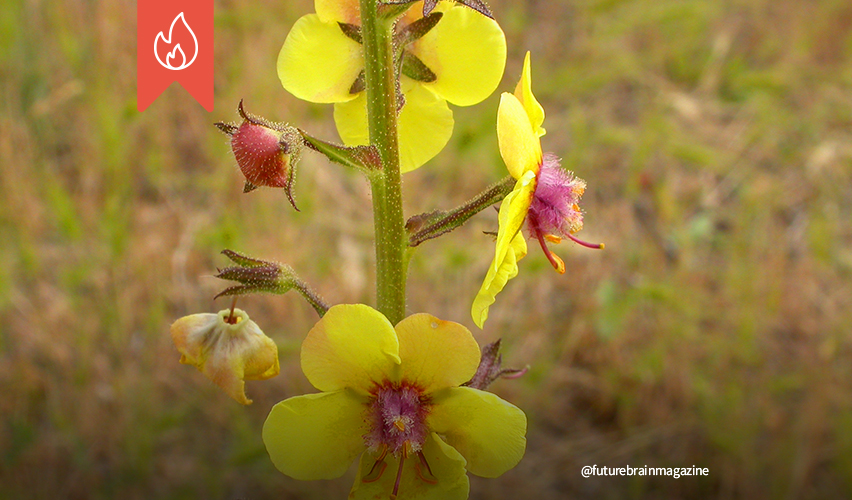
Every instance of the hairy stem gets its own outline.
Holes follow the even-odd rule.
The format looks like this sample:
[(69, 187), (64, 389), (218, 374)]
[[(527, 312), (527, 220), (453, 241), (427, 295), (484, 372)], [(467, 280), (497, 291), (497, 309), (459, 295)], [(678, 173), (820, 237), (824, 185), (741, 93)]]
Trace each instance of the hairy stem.
[(464, 204), (449, 211), (440, 211), (413, 216), (407, 223), (409, 234), (408, 245), (414, 247), (430, 239), (438, 237), (459, 227), (476, 214), (490, 206), (504, 199), (512, 190), (516, 181), (512, 176), (508, 176), (491, 186)]
[(360, 0), (362, 38), (365, 61), (365, 77), (370, 144), (377, 148), (382, 162), (381, 170), (369, 176), (371, 182), (376, 236), (377, 286), (377, 307), (394, 325), (402, 320), (405, 312), (405, 275), (403, 267), (403, 251), (406, 246), (402, 205), (401, 182), (397, 133), (397, 104), (393, 54), (392, 21), (378, 17), (377, 0)]
[(303, 281), (299, 279), (295, 279), (294, 287), (312, 307), (313, 307), (320, 317), (323, 317), (330, 307), (321, 296), (320, 296)]

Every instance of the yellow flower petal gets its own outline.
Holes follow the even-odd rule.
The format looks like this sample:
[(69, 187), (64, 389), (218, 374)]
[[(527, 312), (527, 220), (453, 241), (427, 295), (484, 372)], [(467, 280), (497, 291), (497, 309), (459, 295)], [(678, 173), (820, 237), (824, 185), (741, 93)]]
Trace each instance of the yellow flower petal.
[(361, 26), (360, 15), (360, 6), (358, 0), (315, 0), (315, 10), (320, 19), (324, 22), (329, 23), (342, 22)]
[(298, 19), (289, 33), (279, 54), (277, 65), (278, 75), (285, 89), (298, 98), (315, 103), (332, 103), (350, 101), (356, 97), (348, 92), (364, 65), (362, 45), (344, 35), (336, 22), (325, 23), (316, 14), (309, 14)]
[(366, 92), (360, 92), (353, 100), (343, 103), (336, 103), (334, 107), (334, 116), (335, 124), (342, 141), (348, 146), (369, 145), (369, 133), (366, 100)]
[(502, 202), (498, 216), (498, 234), (496, 244), (495, 259), (492, 265), (493, 270), (498, 270), (515, 237), (519, 232), (525, 219), (534, 195), (537, 184), (536, 174), (528, 170), (516, 183), (513, 189)]
[(536, 136), (540, 137), (546, 134), (545, 129), (541, 127), (545, 116), (543, 108), (532, 93), (531, 78), (530, 52), (527, 51), (525, 58), (522, 76), (516, 87), (514, 95), (523, 105)]
[(467, 468), (471, 473), (485, 477), (497, 477), (515, 466), (523, 457), (526, 444), (526, 416), (520, 409), (491, 393), (467, 387), (449, 388), (435, 395), (432, 409), (427, 419), (428, 425), (437, 433), (445, 438), (446, 442), (467, 459)]
[(313, 386), (322, 391), (333, 391), (348, 388), (367, 394), (375, 385), (389, 379), (397, 379), (400, 360), (397, 336), (391, 324), (382, 314), (366, 305), (334, 305), (310, 331), (303, 342), (301, 354), (301, 365), (304, 373)]
[(518, 274), (517, 262), (521, 260), (527, 253), (527, 245), (523, 234), (519, 231), (511, 241), (509, 250), (497, 269), (492, 265), (489, 269), (481, 288), (474, 300), (471, 312), (473, 320), (478, 327), (482, 328), (488, 317), (489, 307), (495, 302), (497, 294), (503, 289), (507, 282)]
[(498, 217), (499, 225), (494, 257), (479, 292), (475, 298), (471, 311), (474, 322), (481, 328), (487, 318), (490, 305), (494, 303), (496, 296), (504, 287), (509, 280), (517, 275), (517, 262), (526, 255), (527, 249), (523, 234), (520, 231), (535, 192), (537, 181), (535, 174), (531, 171), (527, 171), (517, 182), (513, 190), (503, 200)]
[(276, 376), (279, 372), (278, 352), (276, 343), (264, 334), (255, 322), (250, 320), (247, 314), (239, 309), (234, 309), (235, 324), (230, 324), (224, 320), (232, 313), (227, 309), (216, 314), (208, 313), (191, 315), (179, 319), (172, 324), (170, 331), (176, 347), (181, 354), (180, 362), (194, 366), (213, 382), (219, 386), (231, 397), (242, 404), (250, 404), (251, 400), (246, 397), (244, 380), (263, 380)]
[(503, 92), (498, 110), (497, 131), (499, 148), (503, 159), (511, 175), (516, 179), (520, 179), (526, 172), (531, 171), (537, 174), (542, 161), (542, 153), (539, 139), (534, 130), (523, 104), (514, 95)]
[(469, 8), (447, 2), (440, 2), (438, 11), (443, 11), (443, 17), (434, 28), (407, 48), (437, 75), (436, 81), (422, 84), (454, 105), (469, 106), (480, 102), (493, 93), (502, 78), (506, 60), (506, 40), (500, 26), (493, 20)]
[(262, 438), (274, 465), (286, 475), (301, 480), (333, 479), (341, 476), (346, 472), (354, 460), (365, 448), (363, 433), (365, 402), (349, 390), (305, 395), (291, 398), (274, 405), (263, 427)]
[[(448, 142), (453, 130), (453, 115), (445, 101), (426, 89), (407, 78), (403, 78), (401, 83), (406, 102), (398, 117), (398, 135), (400, 151), (400, 165), (402, 173), (411, 171), (421, 166), (440, 152)], [(366, 92), (361, 92), (357, 98), (349, 102), (335, 104), (334, 117), (338, 132), (344, 143), (349, 146), (364, 145), (369, 144), (369, 136), (366, 105)]]
[(480, 358), (480, 348), (468, 329), (458, 323), (441, 320), (429, 314), (422, 313), (410, 316), (401, 321), (395, 328), (399, 339), (402, 379), (416, 385), (422, 392), (427, 394), (443, 388), (457, 386), (470, 380), (476, 371)]
[[(416, 453), (405, 459), (398, 492), (398, 498), (409, 500), (464, 500), (468, 498), (469, 490), (469, 480), (465, 471), (465, 459), (454, 449), (446, 444), (433, 432), (424, 443), (422, 451), (433, 477), (436, 481), (424, 481), (419, 475), (418, 466), (421, 470), (425, 469)], [(371, 482), (365, 482), (361, 479), (368, 475), (376, 462), (377, 455), (368, 451), (362, 455), (355, 481), (349, 495), (350, 500), (369, 500), (389, 498), (394, 486), (399, 465), (399, 459), (390, 454), (385, 457), (386, 467), (379, 478)]]

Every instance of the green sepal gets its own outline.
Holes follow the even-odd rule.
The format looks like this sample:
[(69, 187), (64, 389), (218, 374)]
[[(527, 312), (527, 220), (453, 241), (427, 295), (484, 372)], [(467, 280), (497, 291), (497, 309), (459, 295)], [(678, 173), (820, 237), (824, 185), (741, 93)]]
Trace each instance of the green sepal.
[(366, 90), (365, 72), (362, 69), (349, 89), (349, 93), (354, 95)]
[(433, 82), (437, 79), (437, 75), (433, 72), (421, 61), (416, 56), (405, 50), (402, 55), (401, 73), (406, 76), (416, 81), (428, 83), (429, 82)]
[[(485, 2), (481, 0), (455, 0), (456, 3), (466, 6), (489, 18), (494, 19), (493, 13)], [(423, 13), (424, 17), (433, 11), (439, 0), (424, 0)]]
[(434, 28), (443, 16), (442, 12), (435, 12), (417, 20), (408, 25), (394, 36), (394, 42), (397, 47), (404, 47), (421, 38)]
[(385, 0), (378, 3), (377, 13), (380, 18), (384, 20), (392, 20), (397, 18), (406, 12), (408, 9), (416, 0)]
[(362, 39), (361, 30), (360, 26), (348, 23), (338, 22), (340, 28), (344, 35), (351, 39), (359, 44), (363, 44)]
[(223, 254), (235, 263), (241, 266), (246, 267), (259, 267), (264, 266), (270, 264), (270, 262), (250, 257), (228, 249), (221, 251), (222, 255)]

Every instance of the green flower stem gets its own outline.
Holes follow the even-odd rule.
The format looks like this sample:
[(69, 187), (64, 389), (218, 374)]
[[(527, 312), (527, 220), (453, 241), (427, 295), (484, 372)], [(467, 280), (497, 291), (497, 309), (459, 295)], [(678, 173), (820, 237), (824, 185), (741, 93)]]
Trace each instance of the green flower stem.
[(330, 307), (321, 296), (320, 296), (308, 286), (305, 282), (297, 278), (294, 281), (293, 286), (315, 310), (321, 318), (323, 317)]
[(397, 109), (396, 86), (393, 68), (393, 21), (378, 16), (378, 0), (360, 0), (361, 30), (365, 63), (365, 77), (370, 143), (377, 148), (382, 162), (382, 171), (369, 176), (371, 182), (376, 236), (377, 280), (377, 309), (385, 315), (393, 325), (405, 318), (405, 278), (403, 252), (407, 245), (402, 206), (401, 181), (397, 132)]
[(412, 247), (416, 247), (425, 241), (438, 237), (459, 227), (476, 214), (502, 200), (511, 192), (516, 182), (512, 176), (507, 176), (491, 186), (464, 204), (449, 211), (440, 211), (413, 216), (407, 223), (409, 234), (408, 244)]
[(313, 137), (301, 130), (299, 131), (305, 143), (309, 148), (322, 154), (331, 161), (357, 170), (369, 176), (374, 172), (381, 169), (381, 161), (375, 147), (371, 146), (366, 146), (346, 147), (327, 142)]

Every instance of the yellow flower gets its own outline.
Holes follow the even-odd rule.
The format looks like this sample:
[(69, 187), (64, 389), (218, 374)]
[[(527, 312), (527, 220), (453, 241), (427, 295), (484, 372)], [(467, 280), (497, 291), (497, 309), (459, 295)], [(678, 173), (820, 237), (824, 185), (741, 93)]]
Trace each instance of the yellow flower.
[(457, 499), (467, 498), (469, 486), (464, 466), (473, 474), (493, 478), (515, 466), (525, 453), (526, 417), (522, 411), (493, 394), (460, 385), (472, 378), (479, 364), (480, 349), (468, 330), (459, 324), (440, 320), (428, 314), (417, 314), (404, 319), (394, 328), (380, 312), (361, 304), (333, 306), (307, 336), (302, 346), (301, 363), (306, 377), (321, 393), (288, 398), (274, 406), (263, 428), (263, 439), (274, 465), (285, 474), (300, 480), (331, 479), (343, 475), (355, 458), (361, 455), (359, 471), (349, 498), (380, 498)]
[(234, 309), (232, 317), (230, 309), (226, 309), (214, 314), (210, 313), (196, 314), (180, 318), (171, 325), (171, 336), (181, 356), (180, 363), (193, 365), (208, 378), (223, 389), (229, 396), (244, 405), (250, 404), (251, 400), (246, 397), (244, 380), (263, 380), (276, 376), (279, 372), (278, 351), (275, 342), (264, 334), (255, 322), (250, 320), (247, 314), (239, 309)]
[(517, 262), (527, 254), (527, 247), (521, 229), (526, 220), (530, 236), (536, 238), (548, 259), (558, 272), (565, 273), (564, 261), (549, 251), (545, 241), (557, 243), (564, 237), (590, 248), (603, 248), (603, 244), (597, 245), (589, 244), (573, 236), (584, 225), (578, 202), (585, 189), (585, 182), (562, 168), (554, 155), (542, 153), (540, 137), (546, 134), (542, 125), (546, 114), (531, 90), (530, 52), (525, 58), (522, 76), (513, 94), (503, 92), (498, 110), (497, 131), (500, 152), (509, 172), (517, 181), (513, 190), (503, 201), (499, 213), (499, 225), (494, 258), (479, 292), (474, 300), (471, 311), (474, 322), (481, 328), (488, 316), (489, 307), (509, 280), (518, 274)]
[[(495, 21), (469, 8), (447, 1), (441, 1), (432, 13), (442, 15), (436, 26), (401, 49), (404, 60), (415, 61), (410, 65), (401, 65), (400, 88), (406, 102), (399, 114), (398, 128), (401, 168), (403, 172), (414, 170), (436, 155), (448, 142), (453, 130), (453, 115), (446, 102), (461, 106), (469, 106), (482, 101), (495, 90), (503, 74), (506, 56), (506, 44), (503, 32)], [(316, 14), (310, 14), (298, 19), (287, 37), (278, 58), (278, 73), (284, 88), (297, 97), (311, 102), (335, 104), (334, 118), (339, 133), (345, 144), (352, 146), (369, 144), (365, 93), (359, 79), (364, 67), (362, 45), (356, 40), (359, 36), (360, 14), (358, 0), (315, 0)], [(396, 23), (397, 38), (401, 41), (407, 27), (422, 17), (422, 2), (416, 2)], [(426, 68), (425, 72), (406, 69), (411, 67)]]

